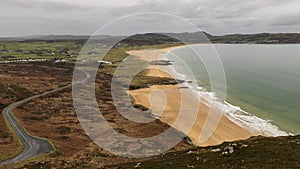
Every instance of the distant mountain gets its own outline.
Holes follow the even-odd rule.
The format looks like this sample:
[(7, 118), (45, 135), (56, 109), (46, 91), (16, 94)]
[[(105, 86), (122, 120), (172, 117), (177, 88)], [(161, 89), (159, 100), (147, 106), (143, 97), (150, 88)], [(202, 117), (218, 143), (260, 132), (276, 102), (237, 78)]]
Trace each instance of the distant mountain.
[(126, 44), (131, 46), (138, 45), (148, 45), (168, 43), (217, 43), (238, 44), (293, 44), (297, 43), (300, 44), (300, 34), (294, 33), (284, 33), (272, 34), (268, 33), (256, 34), (236, 34), (232, 35), (214, 36), (209, 34), (205, 32), (197, 32), (193, 33), (160, 33), (162, 34), (155, 33), (139, 34), (131, 36), (126, 39), (122, 40), (120, 43)]
[(80, 40), (89, 39), (90, 36), (86, 35), (45, 35), (41, 36), (35, 36), (23, 37), (27, 40)]
[(137, 46), (147, 45), (151, 45), (169, 43), (175, 43), (179, 44), (184, 43), (207, 43), (209, 42), (209, 38), (213, 36), (205, 32), (198, 33), (200, 32), (190, 33), (186, 33), (188, 32), (184, 33), (154, 33), (138, 34), (131, 36), (128, 37), (120, 42), (120, 44), (132, 46), (139, 45)]
[(165, 34), (152, 33), (148, 33), (146, 34), (138, 34), (127, 37), (127, 38), (120, 41), (118, 45), (138, 46), (149, 45), (161, 44), (168, 43), (179, 43), (181, 42), (176, 39), (175, 39), (170, 36), (164, 35)]
[(86, 36), (82, 35), (84, 36), (62, 35), (34, 35), (32, 36), (28, 36), (14, 37), (0, 38), (1, 41), (18, 41), (35, 40), (77, 40), (88, 39), (89, 37), (90, 36)]
[[(32, 41), (36, 40), (47, 41), (52, 41), (69, 40), (87, 40), (92, 36), (88, 35), (32, 35), (34, 36), (30, 36), (14, 37), (0, 38), (0, 40), (5, 41)], [(93, 38), (97, 38), (98, 40), (107, 39), (112, 39), (120, 36), (101, 35), (98, 35)]]
[(179, 40), (186, 43), (205, 43), (209, 42), (209, 41), (213, 36), (209, 34), (206, 32), (198, 32), (190, 33), (186, 32), (184, 33), (167, 33), (165, 34), (172, 37), (176, 37)]
[[(296, 33), (284, 33), (272, 34), (268, 33), (254, 34), (237, 34), (217, 36), (211, 35), (205, 32), (198, 32), (190, 33), (186, 32), (184, 33), (154, 33), (138, 34), (130, 36), (117, 36), (103, 35), (93, 36), (92, 39), (98, 43), (109, 44), (113, 44), (119, 41), (119, 45), (127, 45), (132, 46), (139, 45), (150, 45), (168, 43), (206, 43), (210, 42), (215, 43), (227, 43), (231, 44), (240, 43), (266, 44), (277, 44), (300, 43), (300, 34)], [(87, 35), (37, 35), (35, 36), (29, 36), (13, 38), (0, 38), (0, 41), (35, 41), (39, 40), (44, 41), (52, 41), (75, 40), (84, 42), (88, 40), (91, 36)]]
[(263, 44), (281, 44), (300, 43), (300, 34), (296, 33), (282, 33), (274, 34), (266, 33), (263, 33), (259, 34), (238, 34), (219, 36), (213, 36), (209, 39), (213, 42), (218, 43), (244, 43)]

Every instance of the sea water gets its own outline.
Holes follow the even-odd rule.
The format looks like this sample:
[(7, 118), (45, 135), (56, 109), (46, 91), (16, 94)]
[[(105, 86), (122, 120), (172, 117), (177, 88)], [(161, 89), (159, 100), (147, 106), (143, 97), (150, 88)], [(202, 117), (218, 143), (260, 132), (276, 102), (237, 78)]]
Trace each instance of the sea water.
[(250, 128), (252, 131), (262, 135), (271, 136), (278, 136), (292, 134), (300, 134), (300, 45), (262, 45), (244, 44), (240, 45), (216, 44), (212, 46), (207, 44), (203, 44), (193, 46), (174, 49), (160, 58), (174, 61), (173, 65), (164, 69), (177, 77), (187, 81), (193, 80), (192, 75), (197, 80), (185, 84), (201, 98), (208, 100), (217, 100), (219, 96), (211, 91), (211, 83), (208, 71), (198, 55), (207, 55), (206, 58), (209, 58), (210, 52), (205, 52), (213, 48), (218, 55), (223, 66), (226, 79), (226, 100), (221, 100), (220, 103), (223, 107), (226, 116), (238, 124)]

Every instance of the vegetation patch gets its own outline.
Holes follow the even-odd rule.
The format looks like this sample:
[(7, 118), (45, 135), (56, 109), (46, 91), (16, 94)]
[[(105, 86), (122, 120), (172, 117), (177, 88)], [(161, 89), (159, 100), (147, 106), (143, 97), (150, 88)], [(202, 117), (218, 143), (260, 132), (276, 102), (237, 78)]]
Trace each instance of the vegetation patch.
[(133, 107), (139, 110), (143, 111), (147, 111), (150, 109), (140, 104), (133, 104)]
[[(155, 157), (140, 163), (139, 168), (147, 169), (174, 168), (204, 168), (202, 169), (211, 168), (265, 168), (294, 168), (300, 165), (300, 153), (299, 155), (300, 147), (300, 136), (293, 137), (283, 137), (275, 138), (255, 137), (242, 141), (237, 141), (230, 143), (224, 143), (218, 146), (214, 146), (203, 148), (198, 148), (180, 152), (169, 153), (160, 157)], [(107, 168), (135, 168), (138, 162), (133, 163), (111, 166)]]
[[(30, 92), (25, 88), (18, 86), (10, 84), (6, 84), (0, 83), (0, 98), (5, 99), (11, 99), (17, 101), (28, 97), (33, 94)], [(5, 105), (1, 104), (0, 105), (2, 107)]]
[(66, 134), (71, 132), (71, 128), (66, 126), (61, 126), (57, 128), (57, 131), (61, 134)]

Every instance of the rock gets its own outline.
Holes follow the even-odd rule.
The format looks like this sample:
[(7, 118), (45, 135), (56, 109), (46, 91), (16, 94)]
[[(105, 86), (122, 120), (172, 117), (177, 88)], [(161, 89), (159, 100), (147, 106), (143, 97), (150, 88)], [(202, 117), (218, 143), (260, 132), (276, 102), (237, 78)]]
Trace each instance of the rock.
[(230, 154), (226, 151), (221, 153), (223, 154), (221, 155), (225, 155), (228, 156)]
[(229, 152), (231, 155), (234, 151), (233, 147), (229, 147)]
[(224, 155), (228, 156), (233, 153), (234, 153), (234, 147), (230, 144), (224, 148), (224, 152), (222, 152), (222, 155)]
[(237, 147), (237, 144), (235, 143), (232, 144), (233, 147)]
[(224, 151), (226, 151), (230, 154), (232, 154), (234, 152), (234, 148), (233, 147), (229, 145), (230, 146), (226, 146), (224, 149)]
[(244, 144), (243, 144), (239, 147), (241, 148), (245, 148), (249, 146), (245, 144)]
[(192, 141), (188, 136), (184, 136), (186, 137), (182, 137), (184, 138), (182, 139), (190, 145), (195, 146)]
[(215, 149), (212, 149), (211, 152), (220, 152), (222, 150), (219, 148)]
[(141, 163), (137, 163), (137, 165), (135, 165), (135, 169), (136, 168), (140, 167)]
[(195, 168), (195, 167), (191, 165), (187, 165), (188, 168)]

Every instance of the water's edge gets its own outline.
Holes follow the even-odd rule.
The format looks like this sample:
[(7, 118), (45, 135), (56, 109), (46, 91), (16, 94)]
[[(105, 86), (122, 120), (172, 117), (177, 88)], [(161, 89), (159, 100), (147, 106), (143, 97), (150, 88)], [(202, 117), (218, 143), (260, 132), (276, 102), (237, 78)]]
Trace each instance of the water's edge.
[[(206, 100), (209, 103), (213, 103), (211, 102), (217, 103), (220, 108), (224, 113), (227, 118), (236, 124), (242, 127), (247, 129), (251, 132), (256, 135), (261, 135), (271, 137), (284, 136), (293, 135), (292, 133), (288, 133), (280, 129), (269, 120), (266, 120), (259, 117), (255, 116), (250, 113), (243, 110), (238, 106), (233, 105), (226, 101), (219, 101), (215, 94), (211, 92), (208, 92), (190, 79), (186, 78), (188, 77), (176, 71), (175, 65), (170, 65), (165, 67), (161, 69), (176, 78), (187, 81), (181, 85), (188, 87), (188, 89), (192, 91), (197, 98)], [(159, 57), (160, 60), (171, 60), (173, 59), (168, 57), (168, 53), (162, 53)], [(177, 48), (171, 50), (167, 52), (173, 52), (171, 51), (179, 49)]]

